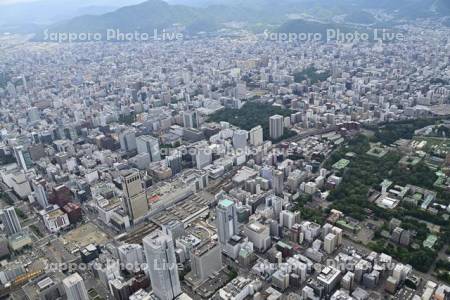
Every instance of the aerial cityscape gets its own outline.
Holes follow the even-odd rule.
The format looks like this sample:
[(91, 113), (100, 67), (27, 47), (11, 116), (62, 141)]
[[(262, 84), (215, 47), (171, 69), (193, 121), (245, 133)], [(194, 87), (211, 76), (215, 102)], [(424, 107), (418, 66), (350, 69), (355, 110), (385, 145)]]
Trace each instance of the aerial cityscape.
[(202, 300), (329, 300), (449, 300), (450, 292), (450, 3), (443, 0), (378, 0), (316, 0), (220, 0), (78, 1), (34, 0), (24, 1), (0, 1), (0, 299), (79, 300)]

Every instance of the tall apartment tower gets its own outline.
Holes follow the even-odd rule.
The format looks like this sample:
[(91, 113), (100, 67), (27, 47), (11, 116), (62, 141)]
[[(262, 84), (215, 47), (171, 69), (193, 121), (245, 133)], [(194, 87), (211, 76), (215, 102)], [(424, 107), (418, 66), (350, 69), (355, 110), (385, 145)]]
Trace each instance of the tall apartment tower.
[(283, 117), (280, 115), (275, 115), (269, 118), (269, 127), (270, 137), (273, 139), (277, 139), (283, 136), (283, 132), (284, 128), (283, 123)]
[(249, 135), (250, 145), (255, 146), (259, 146), (263, 144), (263, 130), (261, 126), (260, 125), (255, 127), (250, 130)]
[(272, 188), (276, 195), (281, 195), (283, 194), (284, 182), (284, 174), (282, 171), (278, 170), (274, 170), (272, 176)]
[(237, 213), (236, 206), (234, 202), (227, 199), (220, 201), (216, 209), (216, 224), (218, 232), (218, 237), (220, 244), (225, 245), (229, 241), (232, 236), (238, 234)]
[(138, 170), (127, 170), (122, 173), (122, 187), (124, 194), (124, 207), (131, 221), (135, 223), (145, 216), (148, 211), (148, 205), (146, 193), (144, 188), (143, 188), (141, 175)]
[(7, 233), (8, 235), (12, 235), (14, 234), (22, 231), (22, 228), (18, 217), (14, 208), (15, 207), (10, 207), (0, 211), (0, 217)]
[(248, 132), (245, 130), (236, 130), (232, 138), (233, 146), (236, 149), (245, 149), (247, 146)]
[(138, 154), (148, 154), (151, 162), (160, 161), (161, 159), (161, 155), (160, 151), (159, 140), (156, 138), (148, 135), (144, 135), (136, 138), (136, 142), (137, 150)]
[(143, 238), (144, 251), (147, 263), (149, 276), (154, 294), (161, 300), (173, 300), (182, 293), (180, 284), (173, 240), (170, 236), (158, 230)]
[(74, 300), (89, 300), (89, 298), (83, 279), (78, 273), (75, 273), (71, 275), (62, 280), (63, 284), (67, 297), (67, 299)]

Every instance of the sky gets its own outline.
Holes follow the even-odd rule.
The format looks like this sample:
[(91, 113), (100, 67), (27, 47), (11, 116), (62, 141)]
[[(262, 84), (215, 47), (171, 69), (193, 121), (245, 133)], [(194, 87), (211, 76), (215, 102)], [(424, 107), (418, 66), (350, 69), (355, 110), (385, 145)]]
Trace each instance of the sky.
[[(35, 2), (39, 0), (0, 0), (0, 5), (1, 5), (13, 4), (18, 3)], [(78, 1), (83, 2), (89, 5), (89, 2), (99, 2), (99, 1), (81, 0)], [(61, 3), (68, 2), (72, 2), (74, 1), (62, 0), (58, 1)], [(143, 2), (146, 0), (137, 1), (133, 0), (135, 1), (129, 1), (130, 3)], [(105, 0), (103, 2), (106, 4), (109, 2)], [(125, 3), (128, 1), (124, 0), (123, 3)]]
[(0, 5), (9, 4), (23, 2), (29, 2), (34, 0), (0, 0)]

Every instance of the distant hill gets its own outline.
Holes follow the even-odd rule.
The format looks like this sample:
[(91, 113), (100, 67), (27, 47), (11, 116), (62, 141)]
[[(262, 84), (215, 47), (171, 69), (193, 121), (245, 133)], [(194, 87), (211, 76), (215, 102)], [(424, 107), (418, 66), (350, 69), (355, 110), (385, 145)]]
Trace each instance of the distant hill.
[(362, 24), (373, 24), (377, 22), (377, 21), (374, 16), (370, 13), (363, 11), (358, 11), (360, 12), (355, 12), (351, 13), (345, 17), (344, 21), (349, 23)]
[(126, 5), (134, 4), (140, 2), (140, 0), (91, 0), (87, 1), (81, 0), (36, 0), (28, 2), (20, 2), (8, 4), (2, 4), (0, 0), (0, 31), (4, 26), (15, 27), (20, 27), (23, 25), (32, 24), (47, 25), (64, 20), (87, 14), (103, 14), (107, 12), (112, 11)]
[(360, 5), (360, 7), (365, 8), (371, 8), (382, 9), (387, 11), (391, 10), (398, 16), (412, 19), (416, 18), (425, 17), (429, 17), (434, 15), (445, 16), (450, 16), (450, 2), (447, 0), (394, 0), (396, 1), (388, 0), (379, 0), (375, 1), (371, 0), (363, 0)]
[(444, 26), (450, 27), (450, 18), (448, 18), (444, 20), (443, 23)]
[(163, 1), (159, 0), (150, 0), (140, 4), (124, 7), (109, 13), (101, 15), (86, 15), (74, 18), (68, 21), (61, 22), (49, 27), (50, 31), (63, 32), (97, 32), (104, 31), (108, 29), (119, 29), (122, 31), (131, 31), (138, 30), (151, 32), (155, 29), (160, 29), (169, 27), (176, 23), (188, 23), (192, 22), (201, 16), (196, 8), (178, 5), (170, 5)]
[[(48, 32), (104, 32), (109, 29), (119, 29), (123, 32), (132, 32), (136, 30), (143, 32), (152, 32), (156, 29), (165, 29), (169, 28), (174, 24), (179, 24), (187, 27), (188, 32), (193, 33), (203, 31), (213, 31), (219, 29), (223, 23), (235, 21), (247, 23), (270, 22), (280, 23), (286, 19), (286, 13), (293, 10), (284, 4), (277, 4), (273, 7), (271, 6), (274, 2), (267, 0), (249, 0), (249, 2), (236, 2), (236, 4), (224, 5), (219, 4), (206, 7), (197, 7), (182, 5), (171, 5), (161, 0), (150, 0), (136, 5), (127, 6), (106, 14), (98, 15), (85, 15), (74, 18), (67, 21), (59, 22), (48, 27)], [(287, 0), (281, 0), (282, 3)]]
[(287, 41), (299, 42), (314, 41), (343, 42), (347, 43), (359, 41), (364, 42), (372, 42), (382, 40), (387, 43), (401, 41), (401, 39), (397, 40), (396, 36), (388, 35), (382, 36), (381, 32), (383, 31), (387, 34), (402, 33), (401, 31), (384, 27), (372, 26), (369, 27), (365, 26), (331, 23), (327, 23), (312, 21), (308, 21), (300, 19), (291, 20), (281, 25), (275, 33), (266, 34), (269, 40), (272, 40), (277, 37), (282, 41), (286, 41), (281, 34), (286, 33), (285, 37), (291, 34), (295, 34), (292, 39)]
[(335, 27), (328, 23), (322, 23), (313, 21), (309, 21), (300, 19), (295, 20), (291, 20), (285, 23), (279, 27), (278, 32), (281, 33), (309, 33), (313, 34), (315, 33), (319, 33), (326, 36), (327, 30), (331, 27)]
[(215, 21), (211, 19), (205, 18), (207, 19), (202, 19), (196, 20), (189, 24), (186, 28), (186, 32), (190, 34), (196, 34), (202, 32), (212, 32), (216, 31), (220, 29), (220, 25)]
[(433, 4), (432, 5), (432, 9), (436, 9), (435, 10), (439, 15), (446, 16), (450, 16), (450, 1), (446, 0), (435, 0)]
[[(204, 31), (214, 31), (223, 27), (225, 23), (238, 22), (246, 24), (250, 28), (256, 24), (264, 26), (272, 25), (285, 27), (295, 25), (288, 19), (297, 19), (303, 14), (319, 20), (329, 18), (336, 15), (347, 15), (343, 22), (363, 24), (373, 24), (377, 20), (366, 10), (375, 9), (383, 9), (388, 13), (395, 16), (394, 22), (399, 19), (411, 19), (422, 17), (450, 15), (449, 0), (330, 0), (176, 0), (167, 0), (173, 3), (184, 3), (182, 4), (169, 4), (161, 0), (149, 0), (139, 4), (123, 7), (111, 12), (99, 15), (88, 14), (56, 23), (48, 27), (49, 32), (103, 32), (109, 29), (118, 29), (125, 32), (132, 32), (136, 30), (143, 32), (152, 32), (156, 29), (168, 29), (175, 23), (186, 27), (188, 33), (194, 33)], [(300, 26), (308, 26), (306, 22)]]
[[(347, 25), (332, 23), (325, 23), (313, 21), (308, 21), (300, 19), (292, 20), (285, 23), (279, 27), (278, 32), (282, 33), (311, 34), (318, 34), (322, 37), (321, 40), (325, 41), (329, 38), (333, 40), (332, 36), (333, 32), (337, 34), (342, 33), (355, 32), (356, 28)], [(358, 32), (364, 32), (361, 28)]]

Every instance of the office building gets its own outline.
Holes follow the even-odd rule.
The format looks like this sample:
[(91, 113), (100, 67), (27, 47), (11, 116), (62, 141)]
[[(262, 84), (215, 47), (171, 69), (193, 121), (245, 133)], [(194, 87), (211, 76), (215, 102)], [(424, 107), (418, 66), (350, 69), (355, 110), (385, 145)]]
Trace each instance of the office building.
[(208, 279), (209, 276), (218, 271), (222, 268), (222, 256), (220, 246), (217, 242), (207, 241), (191, 251), (190, 255), (191, 261), (191, 271), (189, 278), (192, 276), (193, 281), (200, 283)]
[(180, 221), (176, 220), (172, 220), (168, 222), (162, 225), (161, 224), (162, 230), (163, 232), (172, 237), (172, 238), (175, 243), (175, 240), (182, 237), (185, 233), (184, 224)]
[(166, 161), (167, 165), (172, 171), (172, 175), (175, 175), (181, 172), (182, 170), (182, 156), (180, 152), (176, 151), (170, 155), (166, 156)]
[(122, 172), (122, 187), (124, 194), (124, 207), (127, 213), (130, 218), (134, 223), (138, 221), (145, 216), (148, 211), (148, 205), (146, 193), (143, 187), (142, 182), (141, 176), (138, 170), (128, 170)]
[(144, 135), (136, 138), (136, 142), (137, 150), (138, 154), (147, 154), (149, 157), (151, 162), (160, 161), (161, 159), (161, 155), (160, 151), (159, 140), (158, 139), (148, 135)]
[(187, 111), (183, 112), (183, 126), (186, 128), (199, 128), (199, 122), (198, 115), (196, 111)]
[(82, 278), (78, 273), (75, 273), (63, 279), (63, 284), (67, 297), (67, 299), (74, 300), (89, 300), (89, 298), (84, 282)]
[(47, 192), (45, 186), (46, 182), (45, 179), (41, 178), (36, 178), (31, 181), (31, 187), (32, 185), (34, 199), (38, 202), (41, 207), (45, 209), (49, 204)]
[(245, 130), (236, 130), (233, 135), (232, 142), (233, 140), (233, 147), (236, 149), (245, 149), (247, 146), (248, 132)]
[(217, 206), (216, 211), (216, 224), (218, 232), (218, 237), (219, 241), (222, 246), (226, 244), (230, 239), (234, 235), (238, 234), (237, 213), (236, 206), (234, 202), (230, 200), (226, 199), (220, 201)]
[(16, 146), (18, 147), (14, 147), (14, 154), (16, 161), (21, 169), (25, 171), (29, 171), (27, 170), (31, 167), (33, 163), (31, 157), (28, 151), (27, 152), (24, 146)]
[(176, 260), (174, 243), (171, 237), (159, 230), (147, 236), (143, 239), (144, 251), (148, 268), (147, 270), (149, 274), (154, 295), (161, 300), (172, 300), (181, 294), (181, 289), (178, 272), (178, 268)]
[(353, 273), (349, 271), (343, 277), (341, 283), (341, 287), (349, 291), (352, 291), (355, 285), (354, 282), (354, 277), (355, 277), (354, 273)]
[(136, 138), (135, 131), (131, 130), (126, 130), (119, 134), (119, 138), (121, 150), (125, 152), (129, 152), (137, 149), (137, 143)]
[(70, 221), (68, 215), (64, 211), (60, 209), (58, 205), (51, 205), (38, 212), (43, 221), (46, 228), (51, 232), (56, 233), (65, 228), (70, 226)]
[(244, 227), (244, 234), (248, 237), (249, 241), (253, 243), (255, 249), (260, 252), (265, 252), (270, 248), (271, 244), (270, 230), (269, 227), (258, 222), (253, 222), (248, 224)]
[(195, 148), (195, 160), (197, 169), (201, 169), (211, 164), (212, 160), (212, 151), (208, 146), (204, 145), (204, 147), (202, 144), (202, 146)]
[(290, 229), (294, 226), (294, 224), (299, 222), (300, 220), (300, 212), (294, 212), (286, 210), (284, 210), (280, 212), (279, 218), (279, 222), (280, 226)]
[(18, 217), (14, 207), (10, 207), (5, 209), (0, 210), (0, 217), (2, 221), (4, 228), (8, 235), (12, 235), (18, 233), (22, 231), (22, 228)]
[(341, 273), (339, 270), (332, 267), (325, 267), (318, 276), (317, 279), (325, 288), (326, 293), (331, 293), (336, 287), (340, 281), (342, 276), (341, 277)]
[(118, 247), (119, 259), (123, 266), (128, 270), (135, 270), (140, 269), (141, 264), (145, 263), (144, 262), (144, 256), (142, 246), (138, 244), (126, 244)]
[[(283, 199), (277, 196), (273, 195), (267, 198), (270, 198), (273, 215), (273, 219), (275, 220), (279, 220), (280, 214), (283, 209)], [(266, 200), (267, 202), (267, 199)]]

